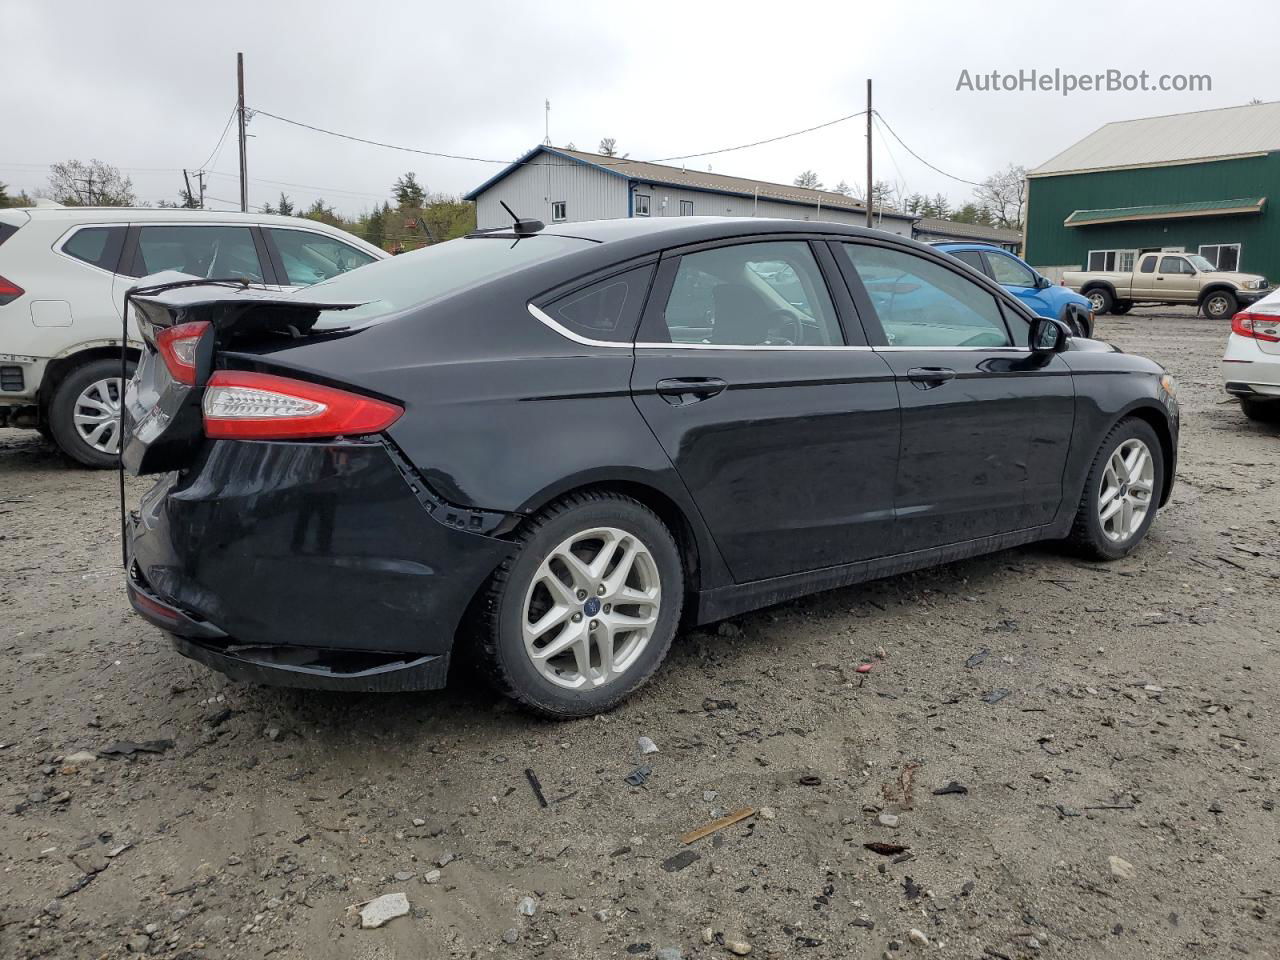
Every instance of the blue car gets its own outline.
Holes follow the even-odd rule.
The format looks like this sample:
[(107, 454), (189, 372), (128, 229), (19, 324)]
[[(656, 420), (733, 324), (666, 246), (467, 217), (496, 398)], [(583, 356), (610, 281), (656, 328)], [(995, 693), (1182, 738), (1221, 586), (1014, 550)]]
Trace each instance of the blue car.
[(988, 243), (943, 241), (930, 244), (994, 280), (1023, 302), (1038, 315), (1065, 321), (1076, 335), (1091, 338), (1094, 331), (1094, 317), (1090, 301), (1085, 297), (1040, 275), (1024, 261), (1010, 252)]

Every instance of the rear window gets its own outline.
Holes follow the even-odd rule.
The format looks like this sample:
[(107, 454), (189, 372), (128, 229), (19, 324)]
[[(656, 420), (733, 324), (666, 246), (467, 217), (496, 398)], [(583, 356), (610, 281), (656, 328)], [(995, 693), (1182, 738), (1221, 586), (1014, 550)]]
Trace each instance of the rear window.
[(561, 255), (588, 248), (592, 241), (553, 235), (540, 235), (513, 241), (509, 238), (491, 237), (459, 238), (369, 265), (315, 285), (295, 295), (305, 300), (367, 301), (359, 308), (322, 314), (318, 326), (344, 326), (382, 314), (390, 314), (434, 300), (474, 285)]
[(62, 252), (81, 261), (106, 270), (114, 272), (118, 265), (126, 228), (122, 226), (92, 227), (77, 230), (62, 246)]

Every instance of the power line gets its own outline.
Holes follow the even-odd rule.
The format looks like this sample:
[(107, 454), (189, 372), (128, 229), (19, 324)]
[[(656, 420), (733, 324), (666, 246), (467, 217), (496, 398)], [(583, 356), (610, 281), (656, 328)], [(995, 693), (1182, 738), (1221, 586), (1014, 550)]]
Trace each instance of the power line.
[(233, 106), (225, 124), (221, 134), (214, 148), (205, 163), (194, 169), (201, 170), (208, 169), (215, 159), (221, 148), (232, 123), (236, 115), (237, 106)]
[[(509, 165), (521, 163), (516, 161), (434, 151), (377, 141), (308, 124), (255, 108), (252, 113), (272, 118), (281, 122), (338, 138), (399, 151), (446, 159)], [(693, 153), (647, 160), (624, 158), (598, 163), (602, 166), (621, 166), (640, 163), (659, 163), (693, 159), (741, 150), (781, 141), (829, 127), (866, 114), (864, 110), (855, 112), (799, 130), (747, 143)], [(532, 161), (524, 161), (522, 165), (531, 166), (564, 166), (567, 164)]]
[(899, 137), (877, 109), (874, 113), (897, 142), (912, 156), (923, 164), (936, 172), (953, 180), (975, 187), (981, 187), (983, 184), (953, 175), (941, 169), (923, 158), (913, 150)]

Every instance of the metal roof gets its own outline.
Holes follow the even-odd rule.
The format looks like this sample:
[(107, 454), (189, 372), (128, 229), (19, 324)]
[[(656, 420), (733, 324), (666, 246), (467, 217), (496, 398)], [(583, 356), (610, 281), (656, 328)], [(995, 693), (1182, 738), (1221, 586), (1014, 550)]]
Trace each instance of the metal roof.
[(936, 218), (919, 218), (915, 225), (917, 233), (969, 238), (1000, 243), (1021, 242), (1021, 230), (997, 227), (991, 225), (964, 223)]
[(1117, 208), (1077, 209), (1064, 220), (1064, 226), (1084, 226), (1102, 223), (1241, 214), (1261, 213), (1266, 200), (1264, 196), (1231, 199), (1145, 205)]
[[(813, 206), (827, 207), (862, 213), (866, 208), (854, 198), (830, 191), (809, 189), (796, 186), (702, 171), (656, 163), (540, 145), (529, 152), (463, 197), (470, 201), (524, 164), (558, 162), (583, 164), (632, 181), (748, 197), (758, 196), (763, 199)], [(886, 209), (876, 211), (876, 217), (905, 220), (918, 219), (911, 215)]]
[(1031, 178), (1065, 173), (1164, 165), (1254, 155), (1280, 150), (1280, 101), (1108, 123), (1027, 174)]

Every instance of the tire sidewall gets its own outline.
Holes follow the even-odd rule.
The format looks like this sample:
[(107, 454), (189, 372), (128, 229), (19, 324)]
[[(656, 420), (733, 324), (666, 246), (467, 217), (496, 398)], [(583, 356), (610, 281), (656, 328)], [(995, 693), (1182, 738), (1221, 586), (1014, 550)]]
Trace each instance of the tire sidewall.
[[(1118, 559), (1127, 555), (1143, 541), (1158, 511), (1158, 507), (1166, 482), (1163, 452), (1154, 429), (1148, 423), (1135, 419), (1129, 419), (1122, 422), (1110, 432), (1098, 452), (1086, 482), (1087, 528), (1093, 547), (1108, 559)], [(1128, 540), (1118, 543), (1108, 538), (1102, 528), (1098, 513), (1098, 503), (1101, 479), (1107, 463), (1116, 449), (1129, 439), (1139, 439), (1146, 445), (1153, 459), (1155, 481), (1150, 507), (1140, 527)]]
[[(86, 387), (99, 380), (121, 376), (119, 359), (103, 358), (88, 362), (74, 369), (58, 384), (48, 410), (49, 429), (54, 441), (63, 453), (82, 465), (95, 468), (107, 468), (116, 466), (119, 457), (99, 452), (91, 447), (80, 437), (73, 420), (77, 400)], [(125, 380), (132, 375), (137, 363), (131, 360), (126, 363)]]
[[(663, 523), (653, 513), (631, 500), (611, 497), (574, 506), (538, 526), (513, 563), (497, 603), (493, 654), (517, 697), (545, 714), (563, 717), (583, 716), (608, 710), (642, 686), (664, 660), (678, 626), (684, 591), (683, 565), (675, 541)], [(601, 526), (615, 527), (637, 536), (649, 550), (658, 569), (663, 597), (655, 630), (642, 654), (622, 677), (602, 687), (579, 691), (558, 687), (539, 674), (525, 651), (521, 622), (526, 596), (533, 577), (551, 549), (578, 532)]]

